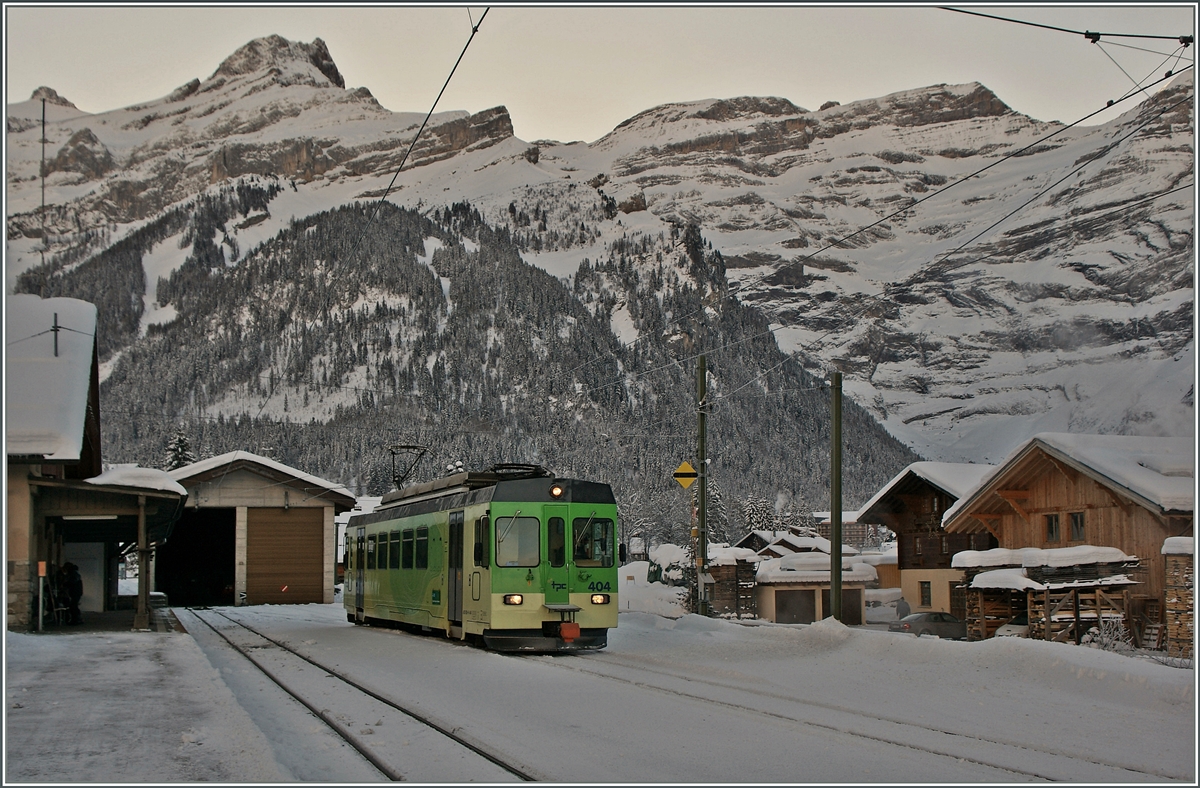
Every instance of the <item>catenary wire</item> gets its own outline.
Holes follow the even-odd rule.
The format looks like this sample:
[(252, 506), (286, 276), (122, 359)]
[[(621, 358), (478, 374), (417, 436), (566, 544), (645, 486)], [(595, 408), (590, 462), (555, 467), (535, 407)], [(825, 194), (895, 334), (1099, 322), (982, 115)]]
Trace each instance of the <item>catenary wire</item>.
[[(1132, 94), (1127, 94), (1120, 98), (1109, 102), (1106, 106), (1052, 132), (1011, 153), (915, 201), (907, 206), (897, 210), (847, 235), (833, 241), (804, 257), (793, 260), (777, 268), (769, 274), (764, 274), (759, 277), (759, 283), (768, 276), (806, 262), (823, 252), (836, 247), (840, 247), (847, 241), (902, 214), (906, 213), (921, 204), (954, 188), (1015, 157), (1022, 155), (1036, 146), (1053, 138), (1130, 98)], [(1146, 87), (1152, 87), (1168, 79), (1163, 77)], [(1191, 69), (1190, 65), (1178, 73)]]
[(396, 171), (383, 194), (376, 203), (351, 251), (349, 258), (354, 259), (366, 233), (393, 187), (403, 167), (429, 121), (475, 36), (479, 28), (491, 7), (485, 9), (478, 23), (472, 23), (471, 33), (468, 39), (427, 114), (404, 155)]
[[(1050, 191), (1098, 160), (1103, 157), (1096, 157), (1084, 161), (1057, 180), (1037, 192), (1033, 196), (950, 252), (943, 253), (944, 258), (956, 254), (1002, 223), (1044, 196)], [(1153, 121), (1162, 115), (1181, 105), (1192, 101), (1189, 97), (1165, 108), (1159, 113), (1133, 129), (1112, 144), (1113, 148), (1138, 133)]]

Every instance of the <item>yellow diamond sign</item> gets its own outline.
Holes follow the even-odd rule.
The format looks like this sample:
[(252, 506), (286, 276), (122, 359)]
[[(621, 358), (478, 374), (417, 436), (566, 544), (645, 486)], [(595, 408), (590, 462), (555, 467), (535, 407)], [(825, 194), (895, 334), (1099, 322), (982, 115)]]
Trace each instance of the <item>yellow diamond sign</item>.
[(673, 476), (685, 490), (697, 479), (698, 475), (695, 469), (687, 461), (683, 461), (675, 471)]

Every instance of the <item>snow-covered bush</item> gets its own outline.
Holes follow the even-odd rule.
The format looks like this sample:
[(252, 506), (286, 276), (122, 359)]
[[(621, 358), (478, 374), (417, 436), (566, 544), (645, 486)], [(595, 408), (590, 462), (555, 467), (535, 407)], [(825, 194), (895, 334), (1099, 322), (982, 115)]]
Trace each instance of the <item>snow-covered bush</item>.
[(689, 575), (693, 563), (690, 549), (671, 544), (663, 544), (650, 548), (648, 553), (649, 563), (648, 582), (660, 582), (671, 587), (686, 586)]
[(1080, 643), (1089, 647), (1117, 653), (1127, 654), (1132, 653), (1134, 649), (1131, 635), (1120, 619), (1101, 619), (1099, 627), (1091, 627), (1081, 638)]

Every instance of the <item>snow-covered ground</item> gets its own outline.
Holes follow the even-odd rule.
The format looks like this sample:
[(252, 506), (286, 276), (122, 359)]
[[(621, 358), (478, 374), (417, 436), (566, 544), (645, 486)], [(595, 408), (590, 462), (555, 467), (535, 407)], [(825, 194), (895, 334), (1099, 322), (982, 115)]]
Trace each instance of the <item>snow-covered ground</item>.
[[(1010, 638), (973, 644), (914, 637), (837, 624), (781, 625), (623, 612), (604, 652), (566, 657), (508, 657), (390, 630), (352, 627), (338, 604), (233, 608), (225, 612), (384, 692), (413, 702), (559, 782), (826, 782), (911, 783), (1060, 779), (1078, 782), (1196, 782), (1195, 672), (1088, 648)], [(257, 676), (187, 612), (179, 611), (191, 634), (125, 633), (38, 635), (7, 633), (5, 781), (371, 781), (384, 779), (355, 752), (331, 736), (311, 714)]]

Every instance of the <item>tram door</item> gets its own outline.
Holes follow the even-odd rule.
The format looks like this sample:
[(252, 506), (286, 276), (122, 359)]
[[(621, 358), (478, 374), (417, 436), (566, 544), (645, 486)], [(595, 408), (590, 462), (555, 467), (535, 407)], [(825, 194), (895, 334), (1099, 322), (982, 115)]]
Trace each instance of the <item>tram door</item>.
[(358, 610), (363, 610), (364, 604), (365, 531), (365, 527), (358, 527), (355, 540), (354, 569), (352, 581), (355, 597), (355, 605)]
[(568, 573), (568, 538), (566, 525), (568, 516), (567, 506), (547, 505), (545, 509), (547, 528), (547, 574), (545, 590), (545, 604), (569, 604)]
[(447, 595), (449, 622), (461, 625), (463, 608), (464, 554), (464, 511), (458, 511), (449, 513), (449, 556), (448, 563), (449, 573), (448, 582), (449, 586)]

